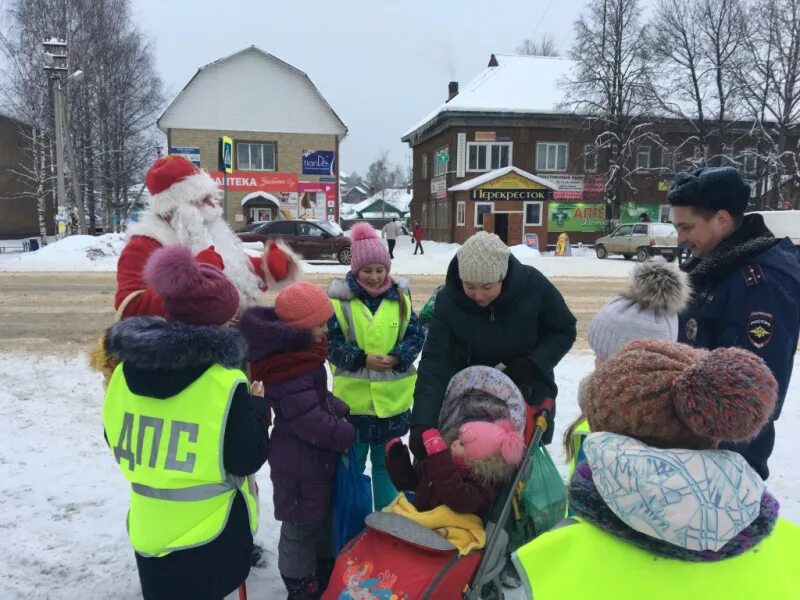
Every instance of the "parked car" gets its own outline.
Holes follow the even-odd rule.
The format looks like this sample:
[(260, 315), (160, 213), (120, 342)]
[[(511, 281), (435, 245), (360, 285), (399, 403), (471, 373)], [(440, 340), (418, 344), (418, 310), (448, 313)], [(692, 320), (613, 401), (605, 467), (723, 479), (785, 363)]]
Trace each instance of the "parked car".
[(283, 220), (285, 221), (268, 221), (248, 231), (241, 231), (236, 234), (244, 242), (266, 242), (273, 239), (282, 239), (290, 246), (292, 250), (306, 259), (316, 259), (332, 257), (346, 265), (350, 264), (351, 258), (350, 238), (344, 235), (338, 226), (325, 221)]
[(618, 226), (610, 235), (599, 238), (595, 243), (595, 250), (598, 258), (604, 259), (611, 254), (621, 254), (626, 259), (631, 259), (634, 255), (642, 263), (652, 256), (661, 255), (671, 262), (677, 257), (677, 231), (672, 223), (633, 223)]

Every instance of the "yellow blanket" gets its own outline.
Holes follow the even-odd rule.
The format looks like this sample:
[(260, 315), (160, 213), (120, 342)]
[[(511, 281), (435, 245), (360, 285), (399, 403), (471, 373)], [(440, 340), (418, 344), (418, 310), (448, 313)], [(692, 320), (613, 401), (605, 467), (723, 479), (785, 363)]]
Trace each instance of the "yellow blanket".
[(425, 527), (443, 534), (449, 542), (458, 549), (460, 555), (465, 555), (474, 550), (485, 547), (486, 537), (481, 518), (476, 515), (455, 512), (443, 504), (429, 511), (418, 511), (402, 492), (383, 511), (389, 512), (403, 516)]

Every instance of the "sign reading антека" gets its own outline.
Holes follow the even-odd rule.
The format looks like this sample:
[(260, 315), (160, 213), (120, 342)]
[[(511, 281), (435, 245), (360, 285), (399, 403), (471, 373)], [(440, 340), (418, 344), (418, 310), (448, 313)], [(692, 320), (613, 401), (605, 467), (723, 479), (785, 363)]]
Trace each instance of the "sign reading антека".
[(302, 174), (307, 175), (317, 175), (330, 176), (334, 175), (335, 151), (308, 151), (303, 153), (302, 158)]
[(169, 154), (176, 156), (181, 156), (194, 164), (198, 169), (201, 165), (200, 158), (200, 147), (171, 147)]

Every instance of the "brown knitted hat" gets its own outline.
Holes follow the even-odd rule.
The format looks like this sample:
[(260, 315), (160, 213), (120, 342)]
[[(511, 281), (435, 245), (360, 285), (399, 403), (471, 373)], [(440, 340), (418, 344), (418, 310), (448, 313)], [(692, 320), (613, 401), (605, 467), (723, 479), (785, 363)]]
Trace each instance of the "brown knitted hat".
[(678, 343), (652, 340), (640, 340), (631, 343), (606, 361), (591, 376), (587, 385), (585, 409), (592, 431), (606, 431), (636, 438), (656, 448), (715, 449), (721, 441), (742, 441), (753, 438), (761, 429), (774, 411), (778, 386), (774, 377), (761, 358), (745, 350), (734, 348), (722, 348), (712, 351), (697, 349)]

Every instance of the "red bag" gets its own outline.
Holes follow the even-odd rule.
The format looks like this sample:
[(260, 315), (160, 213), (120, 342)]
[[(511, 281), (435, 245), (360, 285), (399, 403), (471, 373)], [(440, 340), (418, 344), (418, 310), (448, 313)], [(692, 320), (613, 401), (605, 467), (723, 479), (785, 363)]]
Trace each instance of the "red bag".
[(343, 549), (337, 558), (328, 588), (322, 596), (322, 600), (343, 600), (369, 597), (381, 600), (451, 600), (460, 598), (482, 558), (482, 552), (478, 550), (460, 558), (457, 550), (439, 535), (401, 516), (387, 513), (373, 513), (367, 520), (367, 527)]

